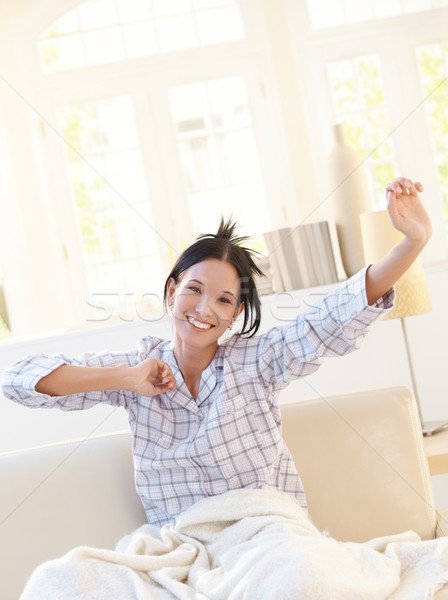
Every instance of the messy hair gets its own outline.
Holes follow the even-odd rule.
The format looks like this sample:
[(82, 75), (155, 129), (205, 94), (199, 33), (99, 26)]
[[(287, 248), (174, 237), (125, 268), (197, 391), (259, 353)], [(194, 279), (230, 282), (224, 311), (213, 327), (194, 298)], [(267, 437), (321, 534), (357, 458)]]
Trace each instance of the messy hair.
[(166, 304), (168, 284), (172, 277), (176, 285), (181, 279), (183, 273), (192, 266), (204, 260), (212, 258), (228, 262), (236, 269), (240, 280), (240, 292), (237, 304), (243, 303), (243, 325), (238, 335), (248, 337), (255, 335), (259, 328), (261, 320), (261, 305), (255, 282), (255, 276), (263, 276), (262, 272), (256, 264), (254, 259), (256, 252), (242, 245), (249, 239), (245, 236), (238, 236), (235, 232), (236, 224), (230, 217), (226, 221), (222, 218), (216, 234), (203, 234), (197, 237), (196, 241), (185, 250), (178, 258), (166, 280), (164, 288), (164, 304)]

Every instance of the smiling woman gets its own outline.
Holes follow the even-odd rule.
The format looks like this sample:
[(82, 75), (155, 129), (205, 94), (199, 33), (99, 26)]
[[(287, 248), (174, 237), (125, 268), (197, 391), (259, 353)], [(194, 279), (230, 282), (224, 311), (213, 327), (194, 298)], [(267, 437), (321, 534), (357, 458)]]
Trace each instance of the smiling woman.
[[(201, 497), (240, 487), (273, 486), (290, 494), (305, 507), (304, 491), (290, 455), (280, 436), (278, 392), (291, 381), (316, 371), (325, 356), (343, 355), (358, 347), (368, 328), (392, 303), (393, 293), (390, 288), (415, 259), (430, 238), (431, 226), (418, 195), (423, 186), (401, 177), (387, 186), (391, 221), (405, 236), (384, 259), (362, 270), (284, 326), (275, 327), (262, 335), (256, 336), (260, 323), (260, 303), (254, 279), (259, 273), (252, 251), (243, 246), (246, 238), (235, 235), (235, 223), (222, 221), (216, 234), (203, 234), (181, 254), (166, 280), (164, 292), (174, 331), (173, 341), (149, 336), (142, 338), (135, 349), (128, 352), (89, 353), (73, 359), (64, 355), (26, 357), (5, 371), (3, 383), (6, 396), (29, 406), (59, 407), (65, 410), (84, 409), (102, 402), (126, 408), (135, 440), (134, 448), (137, 487), (150, 522), (161, 524), (170, 521)], [(240, 420), (221, 432), (218, 414), (237, 398)], [(213, 457), (226, 456), (235, 474), (230, 480), (225, 476), (221, 462)], [(240, 314), (242, 326), (225, 341), (222, 336)], [(156, 441), (162, 436), (172, 441), (161, 448)], [(219, 428), (212, 442), (211, 429)]]
[(202, 373), (211, 362), (218, 348), (218, 342), (227, 329), (231, 329), (235, 320), (243, 312), (243, 325), (239, 335), (252, 337), (259, 328), (261, 307), (253, 276), (262, 274), (252, 258), (250, 250), (240, 245), (245, 239), (234, 235), (234, 225), (222, 221), (216, 235), (203, 235), (179, 257), (165, 283), (164, 299), (171, 311), (174, 330), (176, 360), (188, 388), (193, 398), (197, 398), (199, 390)]
[[(132, 351), (85, 354), (75, 359), (62, 355), (29, 355), (5, 371), (3, 382), (4, 395), (30, 407), (56, 407), (66, 410), (85, 409), (102, 402), (126, 408), (134, 440), (135, 482), (150, 524), (161, 525), (173, 522), (186, 510), (201, 499), (241, 488), (273, 488), (285, 493), (306, 510), (305, 492), (291, 454), (282, 438), (278, 394), (288, 383), (317, 370), (326, 356), (344, 355), (359, 347), (370, 325), (392, 305), (394, 294), (391, 287), (418, 255), (430, 237), (431, 226), (418, 195), (422, 185), (401, 177), (388, 186), (389, 213), (393, 224), (405, 236), (383, 259), (356, 274), (284, 326), (274, 328), (256, 336), (260, 323), (260, 303), (253, 277), (259, 273), (252, 252), (242, 245), (246, 238), (235, 235), (235, 223), (222, 221), (216, 234), (202, 235), (181, 254), (165, 282), (165, 299), (172, 317), (174, 340), (166, 340), (146, 335)], [(240, 330), (222, 341), (223, 334), (241, 313), (243, 322)]]

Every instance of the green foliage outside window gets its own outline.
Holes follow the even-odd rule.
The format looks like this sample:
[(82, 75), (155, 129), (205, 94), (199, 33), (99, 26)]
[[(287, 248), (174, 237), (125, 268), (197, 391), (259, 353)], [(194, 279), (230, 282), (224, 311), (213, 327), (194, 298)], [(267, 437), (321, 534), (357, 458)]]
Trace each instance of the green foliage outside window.
[(434, 150), (434, 158), (438, 173), (444, 208), (445, 223), (448, 231), (448, 120), (447, 116), (448, 96), (448, 42), (421, 47), (417, 51), (417, 56), (423, 93), (426, 98), (425, 103), (429, 129)]
[(391, 127), (388, 115), (379, 60), (377, 56), (363, 56), (352, 59), (328, 63), (328, 74), (336, 120), (344, 124), (348, 141), (358, 150), (361, 159), (365, 159), (364, 164), (371, 189), (374, 207), (379, 209), (384, 207), (384, 189), (386, 184), (396, 176), (397, 171), (394, 147), (390, 135)]

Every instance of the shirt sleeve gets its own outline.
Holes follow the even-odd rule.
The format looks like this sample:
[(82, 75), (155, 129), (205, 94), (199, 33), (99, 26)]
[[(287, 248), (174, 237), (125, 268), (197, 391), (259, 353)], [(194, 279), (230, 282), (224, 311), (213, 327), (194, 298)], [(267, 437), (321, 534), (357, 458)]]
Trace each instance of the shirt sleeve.
[(32, 408), (59, 408), (63, 410), (80, 410), (89, 408), (99, 403), (105, 403), (116, 406), (124, 406), (134, 397), (133, 393), (120, 390), (95, 391), (61, 396), (52, 396), (36, 392), (35, 387), (39, 380), (50, 373), (63, 364), (91, 367), (108, 367), (123, 364), (134, 366), (148, 356), (147, 337), (139, 341), (137, 348), (123, 352), (111, 352), (107, 350), (99, 353), (85, 353), (75, 357), (70, 357), (63, 354), (48, 355), (42, 354), (28, 355), (5, 370), (2, 377), (2, 390), (5, 397)]
[(244, 340), (240, 338), (234, 343), (233, 358), (245, 372), (263, 380), (264, 385), (278, 391), (285, 387), (291, 380), (311, 374), (319, 368), (324, 357), (342, 356), (358, 348), (368, 331), (370, 325), (388, 309), (393, 306), (394, 290), (390, 290), (372, 306), (368, 306), (365, 285), (367, 267), (327, 294), (314, 305), (301, 313), (288, 325), (276, 327), (260, 336)]

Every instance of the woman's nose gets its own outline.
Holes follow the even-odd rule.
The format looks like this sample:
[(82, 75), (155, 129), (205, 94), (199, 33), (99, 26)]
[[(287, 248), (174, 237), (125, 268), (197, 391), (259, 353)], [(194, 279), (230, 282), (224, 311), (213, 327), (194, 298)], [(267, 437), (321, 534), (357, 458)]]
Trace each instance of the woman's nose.
[(198, 303), (196, 306), (196, 311), (200, 317), (204, 319), (208, 316), (210, 316), (212, 312), (210, 305), (210, 300), (206, 294), (202, 294)]

